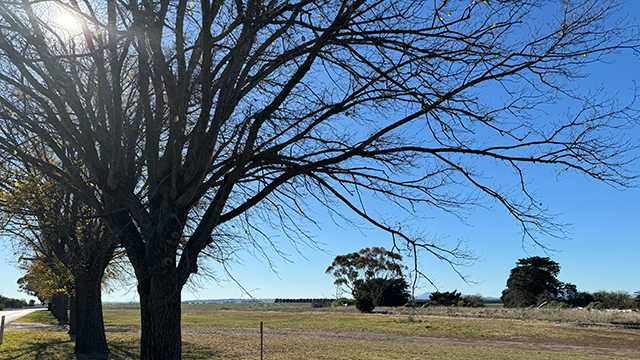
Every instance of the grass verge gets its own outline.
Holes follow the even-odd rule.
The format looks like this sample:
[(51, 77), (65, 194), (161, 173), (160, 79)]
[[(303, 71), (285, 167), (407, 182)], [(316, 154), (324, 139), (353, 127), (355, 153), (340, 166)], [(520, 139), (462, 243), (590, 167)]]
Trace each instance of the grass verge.
[(18, 319), (19, 322), (39, 323), (43, 324), (54, 325), (58, 325), (61, 323), (56, 319), (54, 318), (50, 311), (35, 311), (24, 316)]

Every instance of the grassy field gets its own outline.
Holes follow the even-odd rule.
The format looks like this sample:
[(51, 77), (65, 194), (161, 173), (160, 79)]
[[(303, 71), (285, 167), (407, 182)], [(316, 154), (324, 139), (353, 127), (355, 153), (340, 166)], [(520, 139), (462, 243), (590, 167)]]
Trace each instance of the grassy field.
[[(383, 309), (373, 314), (361, 314), (350, 308), (313, 308), (306, 304), (191, 304), (183, 307), (183, 323), (184, 359), (258, 359), (260, 337), (257, 329), (261, 320), (265, 325), (265, 359), (613, 359), (640, 358), (640, 331), (609, 326), (596, 326), (588, 325), (622, 319), (626, 322), (640, 320), (640, 313), (580, 312), (571, 310), (535, 311), (492, 308), (478, 309), (433, 308), (427, 309)], [(48, 331), (5, 332), (4, 344), (0, 346), (0, 359), (73, 359), (73, 344), (64, 332)], [(103, 309), (112, 359), (134, 359), (138, 357), (140, 309), (133, 305), (110, 304)], [(53, 324), (53, 319), (46, 311), (29, 315), (21, 320)]]
[[(257, 311), (185, 309), (182, 315), (182, 327), (241, 328), (257, 328), (261, 321), (270, 329), (298, 329), (311, 330), (384, 332), (411, 335), (429, 335), (502, 339), (526, 336), (531, 337), (589, 339), (608, 337), (610, 331), (621, 331), (614, 328), (589, 328), (574, 326), (570, 324), (560, 324), (543, 321), (487, 318), (455, 317), (423, 315), (363, 314), (353, 312), (289, 311), (285, 312), (271, 311)], [(133, 310), (104, 310), (105, 326), (121, 326), (138, 327), (140, 323), (140, 312)], [(630, 329), (627, 334), (631, 339), (637, 334)]]
[[(495, 359), (570, 360), (598, 360), (621, 359), (615, 356), (594, 355), (577, 352), (561, 352), (526, 350), (503, 348), (453, 346), (441, 346), (402, 344), (390, 344), (367, 341), (344, 341), (274, 337), (266, 336), (265, 359), (427, 359)], [(77, 359), (73, 352), (73, 342), (62, 332), (39, 331), (5, 333), (5, 342), (0, 347), (0, 359)], [(242, 360), (259, 358), (258, 337), (218, 335), (185, 335), (183, 339), (183, 359), (235, 359)], [(111, 351), (110, 359), (135, 359), (139, 357), (138, 347), (139, 334), (116, 334), (108, 333), (108, 340)]]

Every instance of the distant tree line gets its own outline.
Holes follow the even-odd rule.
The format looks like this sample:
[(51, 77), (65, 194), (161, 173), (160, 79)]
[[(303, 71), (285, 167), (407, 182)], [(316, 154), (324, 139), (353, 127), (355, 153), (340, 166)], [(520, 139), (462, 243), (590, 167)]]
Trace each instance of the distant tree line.
[(273, 303), (303, 303), (326, 302), (330, 303), (334, 301), (336, 299), (320, 298), (299, 298), (295, 299), (283, 298), (276, 298)]
[(640, 291), (635, 294), (635, 298), (629, 293), (625, 291), (598, 291), (593, 293), (578, 291), (576, 284), (560, 282), (557, 278), (560, 271), (560, 265), (556, 262), (547, 257), (540, 257), (536, 256), (517, 260), (516, 267), (511, 270), (507, 283), (507, 287), (502, 293), (501, 299), (505, 307), (513, 308), (518, 307), (536, 307), (559, 308), (582, 307), (590, 309), (619, 309), (640, 308)]
[(540, 303), (536, 305), (546, 308), (563, 308), (582, 307), (588, 309), (640, 309), (640, 291), (636, 292), (634, 297), (629, 292), (623, 291), (609, 291), (601, 290), (592, 293), (584, 292), (577, 292), (577, 296), (568, 297), (564, 296), (560, 296), (553, 299), (545, 299), (546, 303)]
[(0, 310), (2, 310), (6, 308), (9, 309), (18, 309), (26, 307), (33, 307), (35, 304), (35, 300), (30, 300), (28, 303), (23, 299), (8, 298), (1, 295), (0, 296)]

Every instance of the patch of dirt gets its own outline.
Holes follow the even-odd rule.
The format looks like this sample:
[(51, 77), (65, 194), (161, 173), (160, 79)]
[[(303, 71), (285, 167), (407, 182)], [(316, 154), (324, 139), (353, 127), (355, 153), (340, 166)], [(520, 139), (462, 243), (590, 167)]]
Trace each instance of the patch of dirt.
[(63, 325), (53, 325), (37, 323), (27, 322), (23, 322), (13, 321), (5, 326), (4, 332), (21, 331), (68, 331), (68, 327)]

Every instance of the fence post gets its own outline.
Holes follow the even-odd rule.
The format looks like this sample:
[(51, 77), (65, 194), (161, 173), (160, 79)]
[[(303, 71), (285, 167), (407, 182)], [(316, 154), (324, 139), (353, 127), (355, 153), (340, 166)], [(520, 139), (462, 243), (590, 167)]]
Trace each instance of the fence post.
[(3, 336), (5, 321), (5, 316), (3, 316), (1, 317), (0, 330), (0, 346), (3, 342)]
[[(260, 346), (260, 359), (263, 360), (263, 323), (261, 320), (260, 325), (260, 337), (261, 341)], [(4, 320), (3, 321), (4, 323)]]

